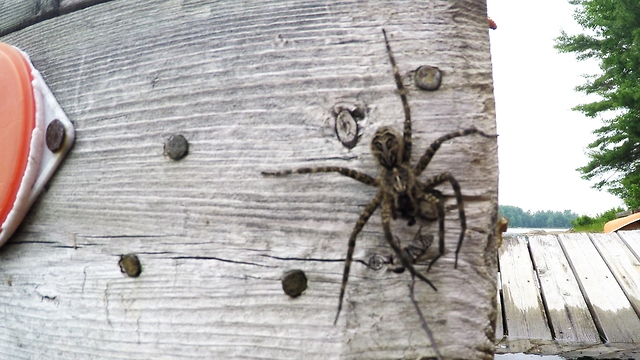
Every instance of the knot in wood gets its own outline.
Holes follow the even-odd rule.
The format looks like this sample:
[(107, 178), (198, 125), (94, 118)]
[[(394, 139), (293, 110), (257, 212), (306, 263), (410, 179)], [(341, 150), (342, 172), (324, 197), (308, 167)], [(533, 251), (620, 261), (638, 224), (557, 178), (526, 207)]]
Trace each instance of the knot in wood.
[(363, 103), (351, 103), (343, 102), (335, 105), (332, 112), (335, 119), (335, 127), (334, 129), (337, 137), (343, 145), (349, 149), (355, 147), (360, 137), (360, 130), (358, 122), (364, 119), (366, 114), (366, 109)]
[(378, 254), (373, 254), (369, 259), (368, 264), (369, 268), (375, 271), (379, 271), (385, 268), (386, 264), (388, 264), (388, 259), (383, 256)]

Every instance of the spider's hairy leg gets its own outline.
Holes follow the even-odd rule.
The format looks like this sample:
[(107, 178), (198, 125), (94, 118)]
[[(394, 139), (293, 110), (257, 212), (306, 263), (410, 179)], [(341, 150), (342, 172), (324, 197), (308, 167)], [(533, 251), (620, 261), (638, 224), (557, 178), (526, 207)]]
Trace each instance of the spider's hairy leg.
[[(466, 219), (460, 186), (457, 180), (448, 172), (444, 172), (428, 180), (425, 184), (426, 188), (434, 187), (444, 182), (449, 181), (454, 191), (459, 212), (460, 224), (460, 233), (455, 255), (455, 260), (454, 267), (457, 268), (458, 256), (464, 237), (466, 230)], [(441, 222), (440, 230), (444, 237), (444, 204), (440, 200), (440, 205), (442, 206), (442, 210), (438, 209), (438, 217)], [(444, 252), (444, 241), (441, 237), (440, 252), (438, 256), (432, 260), (428, 267), (429, 270), (433, 264)], [(442, 216), (440, 215), (440, 211), (442, 211)]]
[(433, 142), (425, 152), (425, 153), (420, 159), (415, 168), (414, 172), (416, 176), (419, 176), (425, 169), (428, 165), (436, 151), (439, 149), (442, 143), (448, 140), (459, 137), (474, 134), (478, 134), (485, 137), (491, 138), (495, 138), (497, 135), (489, 135), (475, 128), (470, 128), (447, 134), (442, 136)]
[(280, 171), (265, 171), (261, 172), (262, 175), (269, 176), (284, 176), (292, 174), (324, 173), (335, 172), (339, 173), (343, 175), (354, 179), (368, 185), (373, 186), (377, 186), (377, 180), (369, 175), (362, 173), (358, 171), (343, 167), (329, 166), (323, 167), (301, 168), (297, 169)]
[[(444, 240), (445, 234), (445, 213), (444, 202), (438, 198), (435, 204), (438, 220), (438, 249), (439, 249), (438, 253), (431, 261), (428, 266), (427, 271), (429, 271), (433, 264), (444, 254), (445, 248), (445, 244)], [(455, 267), (457, 267), (457, 251), (456, 256)]]
[(398, 69), (387, 38), (386, 31), (382, 29), (385, 41), (387, 52), (393, 69), (393, 73), (396, 84), (403, 106), (405, 116), (403, 140), (404, 142), (404, 149), (402, 162), (408, 162), (411, 156), (412, 140), (411, 118), (409, 105), (407, 99), (407, 92), (404, 86)]
[(412, 276), (417, 277), (431, 286), (437, 292), (437, 288), (424, 276), (415, 270), (413, 266), (412, 261), (409, 257), (394, 240), (390, 227), (392, 199), (388, 198), (383, 199), (381, 215), (382, 217), (382, 224), (385, 238), (400, 260), (404, 268), (409, 270)]
[(352, 232), (348, 242), (348, 249), (344, 267), (343, 274), (339, 298), (339, 302), (336, 316), (334, 321), (334, 325), (336, 324), (341, 310), (346, 287), (347, 284), (357, 236), (366, 224), (370, 217), (380, 204), (382, 200), (382, 193), (379, 191), (376, 195), (365, 208), (361, 214)]
[(436, 354), (436, 358), (439, 360), (442, 360), (443, 358), (436, 343), (432, 333), (428, 326), (423, 314), (421, 310), (418, 305), (418, 302), (416, 301), (414, 292), (415, 278), (412, 276), (412, 280), (409, 286), (410, 298), (416, 310), (421, 321), (422, 326), (428, 337), (432, 347)]

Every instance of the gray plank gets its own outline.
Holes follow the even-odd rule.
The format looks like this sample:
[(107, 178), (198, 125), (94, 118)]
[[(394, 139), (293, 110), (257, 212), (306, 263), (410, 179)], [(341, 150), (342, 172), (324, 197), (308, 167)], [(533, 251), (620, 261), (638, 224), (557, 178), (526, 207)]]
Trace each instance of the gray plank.
[(498, 286), (496, 298), (497, 306), (497, 313), (496, 328), (495, 333), (496, 341), (498, 341), (504, 337), (505, 335), (503, 321), (503, 305), (501, 299), (502, 286), (501, 283), (502, 282), (500, 273), (498, 273)]
[(53, 0), (5, 0), (0, 3), (0, 36), (24, 27), (46, 18), (54, 17), (58, 13), (59, 5), (59, 1)]
[(91, 6), (106, 2), (112, 0), (59, 0), (59, 14), (65, 14), (85, 8)]
[[(414, 160), (440, 135), (472, 126), (495, 133), (494, 109), (485, 2), (445, 0), (413, 3), (313, 2), (113, 1), (51, 19), (0, 38), (28, 52), (77, 129), (75, 146), (13, 239), (0, 250), (1, 297), (0, 358), (124, 359), (129, 358), (268, 358), (272, 359), (415, 358), (434, 355), (408, 296), (409, 275), (367, 269), (363, 264), (374, 254), (389, 256), (377, 212), (358, 239), (344, 310), (337, 326), (333, 326), (348, 237), (362, 209), (376, 191), (347, 178), (329, 174), (274, 179), (261, 177), (260, 171), (315, 165), (348, 166), (375, 176), (378, 169), (368, 149), (371, 136), (380, 125), (400, 126), (403, 116), (380, 28), (388, 31), (413, 112)], [(498, 170), (496, 140), (469, 136), (442, 145), (422, 179), (450, 170), (461, 184), (469, 228), (456, 270), (452, 261), (460, 225), (455, 210), (447, 214), (446, 254), (427, 275), (438, 287), (437, 292), (417, 283), (417, 299), (446, 358), (491, 359), (495, 287), (495, 226)], [(332, 107), (345, 101), (365, 103), (368, 112), (361, 126), (362, 138), (353, 149), (346, 149), (335, 136)], [(440, 67), (445, 73), (443, 85), (437, 92), (420, 92), (411, 84), (410, 73), (424, 63)], [(283, 294), (280, 279), (284, 271), (303, 268), (309, 280), (309, 290), (294, 300)], [(173, 133), (185, 134), (191, 145), (189, 156), (177, 163), (163, 156), (163, 141)], [(120, 254), (137, 252), (143, 261), (143, 276), (133, 279), (122, 276), (116, 263)], [(394, 232), (403, 240), (411, 238), (417, 229), (394, 221)], [(437, 226), (427, 223), (423, 231), (435, 233)], [(449, 186), (441, 186), (443, 193), (454, 194)]]
[(577, 274), (577, 278), (585, 292), (584, 296), (591, 304), (595, 313), (596, 320), (601, 326), (608, 341), (614, 343), (637, 343), (640, 339), (640, 321), (633, 310), (631, 305), (602, 258), (587, 235), (583, 233), (576, 234), (559, 234), (559, 238), (567, 253), (569, 259)]
[(78, 10), (111, 0), (5, 0), (0, 3), (0, 36), (16, 31), (41, 21)]
[[(589, 235), (598, 250), (601, 254), (615, 278), (636, 312), (636, 314), (640, 313), (640, 262), (618, 235), (617, 233), (605, 234), (594, 233)], [(639, 327), (636, 332), (640, 332)]]
[(555, 235), (543, 235), (541, 236), (529, 236), (528, 239), (531, 251), (539, 277), (541, 289), (544, 296), (556, 341), (567, 343), (592, 344), (600, 343), (600, 338), (586, 303), (580, 291), (579, 286), (559, 243)]
[(536, 277), (527, 246), (526, 239), (522, 237), (504, 237), (502, 246), (499, 250), (499, 254), (505, 313), (507, 324), (508, 339), (552, 339), (548, 325)]
[(618, 231), (617, 233), (620, 237), (630, 249), (633, 253), (636, 259), (640, 259), (640, 230), (632, 230), (630, 231)]

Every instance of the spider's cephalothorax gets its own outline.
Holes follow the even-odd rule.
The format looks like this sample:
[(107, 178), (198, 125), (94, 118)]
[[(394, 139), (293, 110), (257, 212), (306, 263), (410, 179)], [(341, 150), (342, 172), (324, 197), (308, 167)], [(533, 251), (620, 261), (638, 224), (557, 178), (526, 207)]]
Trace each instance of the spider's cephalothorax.
[(357, 236), (376, 209), (381, 206), (382, 226), (386, 240), (393, 250), (404, 269), (408, 269), (413, 277), (417, 277), (427, 283), (435, 290), (435, 286), (423, 275), (414, 269), (413, 264), (416, 259), (405, 249), (401, 249), (391, 232), (390, 221), (399, 217), (408, 221), (408, 225), (413, 225), (417, 220), (438, 221), (439, 226), (438, 237), (439, 253), (429, 263), (428, 270), (444, 252), (444, 222), (445, 218), (444, 195), (434, 187), (447, 182), (451, 183), (457, 202), (461, 229), (455, 254), (455, 266), (457, 267), (458, 254), (463, 241), (466, 228), (466, 220), (459, 183), (450, 173), (445, 172), (421, 182), (418, 178), (426, 168), (441, 144), (450, 139), (477, 133), (485, 137), (494, 137), (474, 128), (470, 128), (442, 135), (430, 145), (415, 166), (410, 165), (412, 143), (411, 138), (411, 117), (405, 89), (394, 59), (385, 31), (382, 30), (395, 81), (405, 114), (404, 126), (402, 135), (391, 127), (382, 127), (377, 130), (370, 144), (372, 154), (381, 167), (378, 177), (374, 178), (366, 174), (348, 168), (332, 166), (307, 168), (272, 172), (262, 172), (263, 175), (279, 176), (323, 172), (336, 172), (364, 183), (378, 188), (376, 195), (365, 207), (350, 235), (344, 268), (335, 323), (340, 313), (353, 257)]
[(378, 129), (372, 139), (370, 146), (372, 154), (379, 164), (384, 168), (389, 170), (399, 165), (402, 161), (404, 146), (403, 140), (400, 134), (393, 128), (385, 126)]

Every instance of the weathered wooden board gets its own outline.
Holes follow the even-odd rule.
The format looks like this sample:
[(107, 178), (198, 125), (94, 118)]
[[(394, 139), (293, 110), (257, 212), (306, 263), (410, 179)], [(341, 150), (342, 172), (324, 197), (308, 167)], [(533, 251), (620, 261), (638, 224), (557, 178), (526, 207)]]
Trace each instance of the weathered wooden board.
[(573, 272), (564, 254), (556, 236), (549, 235), (541, 236), (528, 236), (528, 241), (546, 305), (547, 314), (550, 318), (553, 329), (554, 339), (560, 342), (579, 344), (595, 344), (600, 343), (600, 338)]
[(640, 314), (640, 262), (634, 255), (624, 242), (615, 233), (608, 236), (604, 234), (588, 234), (605, 261), (626, 297), (628, 299), (636, 314)]
[(29, 25), (41, 19), (52, 17), (54, 13), (58, 10), (58, 1), (52, 0), (39, 1), (35, 0), (5, 0), (0, 3), (0, 35), (4, 35), (15, 30)]
[(638, 260), (640, 260), (640, 232), (636, 231), (618, 231), (617, 234), (627, 246)]
[(502, 282), (500, 273), (498, 273), (498, 288), (496, 297), (497, 309), (497, 315), (495, 335), (496, 339), (499, 340), (505, 336), (504, 327), (503, 323), (504, 321), (502, 310), (502, 299), (501, 301), (502, 286), (501, 284)]
[[(191, 358), (346, 359), (418, 358), (434, 354), (408, 297), (409, 275), (373, 270), (364, 265), (374, 254), (389, 256), (377, 213), (359, 237), (343, 312), (337, 326), (333, 326), (348, 235), (375, 190), (339, 175), (292, 176), (282, 179), (261, 177), (260, 171), (314, 165), (345, 165), (375, 176), (377, 168), (367, 146), (372, 133), (381, 125), (401, 126), (403, 115), (381, 33), (386, 28), (406, 87), (414, 119), (414, 160), (440, 135), (472, 126), (490, 133), (496, 132), (485, 2), (436, 0), (423, 2), (333, 2), (293, 1), (227, 2), (197, 1), (110, 1), (33, 25), (0, 38), (27, 51), (77, 129), (75, 146), (14, 237), (0, 251), (0, 357), (15, 359), (48, 358), (71, 359)], [(447, 213), (447, 253), (427, 274), (439, 291), (417, 283), (417, 297), (442, 353), (448, 358), (491, 359), (493, 355), (494, 298), (496, 291), (495, 227), (498, 171), (495, 140), (470, 135), (442, 145), (424, 177), (450, 170), (461, 184), (469, 228), (457, 269), (453, 269), (453, 254), (459, 230), (457, 211)], [(365, 104), (366, 116), (359, 124), (362, 137), (351, 151), (336, 139), (332, 109), (339, 102)], [(445, 75), (439, 91), (423, 92), (411, 85), (411, 71), (424, 64), (438, 66)], [(294, 300), (283, 294), (280, 279), (287, 270), (298, 268), (308, 274), (309, 289)], [(191, 147), (188, 157), (176, 162), (163, 156), (163, 141), (176, 132), (186, 135)], [(144, 269), (139, 279), (121, 275), (117, 262), (124, 253), (137, 253)], [(417, 229), (397, 221), (393, 230), (402, 240), (411, 238)], [(426, 224), (423, 231), (436, 233), (434, 224)], [(451, 196), (450, 186), (441, 190)]]
[(499, 250), (500, 265), (505, 314), (507, 321), (507, 334), (510, 339), (552, 339), (538, 285), (538, 280), (530, 257), (525, 238), (503, 238), (503, 244)]
[(52, 18), (56, 16), (110, 0), (5, 0), (0, 3), (0, 36), (19, 30), (32, 24)]
[(607, 341), (613, 343), (640, 343), (640, 332), (636, 331), (640, 328), (640, 320), (632, 308), (628, 300), (611, 272), (589, 238), (587, 234), (575, 234), (571, 236), (560, 234), (559, 239), (567, 254), (568, 259), (578, 275), (577, 279), (581, 284), (586, 301), (591, 304), (596, 325), (601, 327)]
[[(609, 359), (620, 359), (639, 358), (640, 346), (636, 334), (640, 334), (640, 324), (637, 313), (630, 309), (636, 300), (638, 259), (630, 248), (637, 245), (640, 231), (630, 231), (617, 234), (584, 234), (524, 235), (513, 237), (505, 237), (505, 244), (519, 244), (510, 250), (505, 248), (500, 249), (501, 277), (509, 276), (501, 266), (505, 263), (524, 261), (523, 269), (531, 265), (539, 283), (545, 312), (553, 335), (552, 339), (533, 336), (529, 338), (507, 336), (501, 339), (497, 338), (497, 353), (523, 352), (533, 354), (555, 354), (567, 358), (587, 357)], [(522, 320), (516, 317), (514, 324), (513, 319), (507, 318), (507, 328), (520, 328)], [(524, 246), (526, 242), (532, 263), (526, 262)], [(506, 313), (508, 305), (505, 301), (502, 305)], [(527, 293), (533, 294), (532, 290), (525, 287)]]

